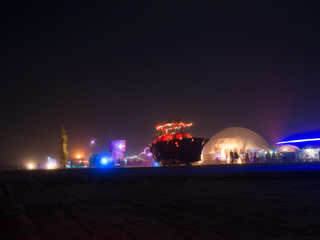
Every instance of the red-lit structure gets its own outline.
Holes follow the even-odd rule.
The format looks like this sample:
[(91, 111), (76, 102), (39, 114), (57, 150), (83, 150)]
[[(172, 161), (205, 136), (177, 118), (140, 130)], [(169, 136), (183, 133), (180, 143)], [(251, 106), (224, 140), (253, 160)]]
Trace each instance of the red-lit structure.
[(157, 125), (156, 130), (157, 130), (156, 134), (158, 138), (154, 140), (150, 146), (150, 150), (154, 157), (156, 161), (164, 166), (167, 165), (178, 165), (184, 163), (188, 165), (191, 163), (200, 161), (201, 152), (206, 142), (205, 138), (198, 138), (194, 137), (189, 133), (185, 132), (185, 128), (192, 126), (192, 123), (185, 124), (181, 119), (173, 119), (164, 124)]

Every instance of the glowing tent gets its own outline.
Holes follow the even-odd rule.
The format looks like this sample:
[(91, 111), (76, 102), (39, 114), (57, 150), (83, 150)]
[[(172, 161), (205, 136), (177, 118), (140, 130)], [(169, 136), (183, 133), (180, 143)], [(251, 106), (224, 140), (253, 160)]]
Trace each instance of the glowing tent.
[(296, 152), (294, 151), (301, 149), (298, 147), (293, 145), (287, 144), (285, 145), (283, 145), (276, 150), (279, 152)]
[(213, 160), (228, 160), (230, 151), (237, 152), (242, 158), (244, 153), (250, 153), (250, 158), (255, 152), (259, 152), (266, 149), (268, 143), (258, 134), (248, 129), (240, 127), (230, 127), (219, 132), (212, 137), (205, 146), (203, 150), (201, 158), (203, 162), (210, 163), (215, 161)]

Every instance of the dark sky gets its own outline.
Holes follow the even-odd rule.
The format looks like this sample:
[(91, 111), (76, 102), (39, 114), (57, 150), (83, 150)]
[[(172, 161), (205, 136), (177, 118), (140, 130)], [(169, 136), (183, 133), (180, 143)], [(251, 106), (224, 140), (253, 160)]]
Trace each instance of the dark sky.
[(62, 125), (66, 128), (69, 139), (68, 147), (71, 157), (86, 151), (92, 138), (98, 138), (95, 151), (102, 154), (107, 153), (109, 140), (127, 139), (127, 156), (139, 154), (155, 137), (155, 124), (179, 117), (186, 122), (194, 122), (191, 133), (196, 136), (209, 138), (222, 129), (233, 126), (247, 127), (261, 135), (271, 144), (288, 136), (302, 132), (314, 132), (320, 130), (320, 93), (320, 1), (121, 1), (116, 0), (99, 3), (74, 1), (67, 3), (63, 1), (45, 1), (39, 4), (32, 4), (27, 1), (7, 1), (1, 5), (1, 113), (1, 161), (6, 164), (32, 159), (41, 162), (48, 156), (58, 159), (59, 136)]

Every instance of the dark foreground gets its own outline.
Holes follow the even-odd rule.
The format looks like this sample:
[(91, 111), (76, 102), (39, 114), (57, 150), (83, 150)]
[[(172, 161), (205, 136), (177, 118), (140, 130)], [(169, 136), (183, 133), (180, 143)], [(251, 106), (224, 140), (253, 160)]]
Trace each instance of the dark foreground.
[(14, 171), (0, 171), (0, 239), (128, 239), (320, 239), (320, 164), (287, 164), (256, 166), (252, 165), (231, 167), (225, 166), (166, 168), (89, 169)]

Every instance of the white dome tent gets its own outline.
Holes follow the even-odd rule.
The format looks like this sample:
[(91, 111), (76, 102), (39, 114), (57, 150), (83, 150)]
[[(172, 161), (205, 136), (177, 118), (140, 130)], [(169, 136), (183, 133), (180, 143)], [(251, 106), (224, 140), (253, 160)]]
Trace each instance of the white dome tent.
[(211, 163), (224, 161), (226, 163), (229, 158), (230, 151), (236, 152), (240, 155), (239, 164), (244, 159), (244, 153), (250, 153), (250, 159), (254, 153), (258, 153), (265, 150), (267, 148), (268, 144), (260, 135), (255, 132), (245, 128), (239, 127), (231, 127), (223, 130), (214, 135), (208, 142), (205, 146), (202, 153), (201, 160), (202, 163)]
[(296, 146), (288, 144), (284, 145), (283, 145), (276, 150), (279, 152), (294, 152), (295, 154), (296, 150), (299, 150), (300, 148)]

